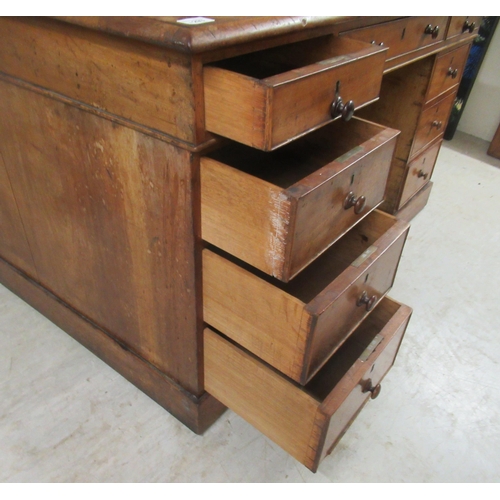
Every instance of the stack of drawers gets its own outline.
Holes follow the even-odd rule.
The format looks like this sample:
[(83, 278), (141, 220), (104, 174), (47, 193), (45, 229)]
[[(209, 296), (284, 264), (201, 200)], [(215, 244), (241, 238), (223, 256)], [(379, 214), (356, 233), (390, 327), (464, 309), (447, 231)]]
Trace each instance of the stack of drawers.
[[(385, 74), (382, 84), (379, 103), (362, 111), (361, 116), (401, 131), (401, 136), (397, 146), (389, 176), (385, 202), (382, 209), (401, 218), (411, 219), (427, 201), (432, 185), (430, 180), (458, 88), (465, 66), (470, 46), (470, 34), (479, 28), (481, 17), (461, 17), (422, 16), (413, 18), (397, 20), (370, 27), (346, 31), (342, 36), (388, 47), (388, 56), (385, 66)], [(429, 57), (419, 57), (434, 46), (438, 47), (445, 41), (458, 44)], [(404, 66), (410, 60), (416, 60), (414, 64)]]
[(416, 132), (410, 152), (406, 176), (397, 209), (402, 210), (407, 202), (427, 185), (431, 176), (439, 151), (448, 119), (463, 72), (469, 51), (469, 44), (441, 54), (435, 58), (433, 70), (418, 123)]
[(387, 180), (399, 131), (351, 116), (353, 110), (368, 105), (378, 97), (387, 49), (346, 38), (330, 36), (229, 59), (204, 68), (206, 128), (229, 139), (200, 160), (202, 237), (206, 244), (203, 254), (204, 369), (206, 390), (315, 472), (321, 459), (331, 451), (365, 403), (380, 393), (380, 381), (392, 366), (412, 310), (386, 297), (392, 285), (410, 225), (376, 209), (383, 201)]

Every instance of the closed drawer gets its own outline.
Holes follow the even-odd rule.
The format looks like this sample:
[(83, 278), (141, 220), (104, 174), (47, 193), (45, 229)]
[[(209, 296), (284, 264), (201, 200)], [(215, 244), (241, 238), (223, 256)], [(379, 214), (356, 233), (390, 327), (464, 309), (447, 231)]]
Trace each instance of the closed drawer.
[(349, 123), (334, 122), (274, 152), (266, 153), (235, 143), (201, 160), (202, 234), (202, 238), (268, 274), (284, 281), (289, 280), (383, 201), (386, 182), (398, 132), (354, 117)]
[(482, 20), (482, 16), (452, 16), (450, 22), (447, 34), (447, 39), (448, 39), (462, 35), (467, 36), (473, 33), (477, 33), (479, 29)]
[(353, 30), (343, 33), (344, 36), (376, 45), (388, 47), (387, 62), (402, 55), (432, 44), (437, 43), (443, 40), (445, 35), (448, 21), (448, 17), (442, 16), (418, 16), (420, 17), (406, 18), (377, 25)]
[(429, 101), (459, 84), (466, 64), (469, 50), (468, 44), (441, 55), (436, 59), (431, 80), (429, 84), (426, 101)]
[(253, 269), (228, 255), (220, 255), (208, 249), (203, 250), (203, 299), (204, 321), (229, 337), (289, 377), (302, 384), (306, 383), (341, 345), (352, 331), (387, 292), (391, 288), (408, 230), (408, 224), (382, 212), (374, 211), (289, 283), (285, 284)]
[(352, 99), (354, 108), (358, 108), (378, 98), (385, 59), (385, 49), (368, 45), (356, 41), (329, 36), (232, 58), (204, 68), (205, 118), (206, 130), (262, 150), (271, 150), (332, 120), (332, 103), (340, 96), (345, 104)]
[(312, 471), (316, 470), (322, 458), (329, 453), (345, 432), (352, 421), (370, 397), (377, 396), (380, 391), (380, 382), (393, 363), (411, 314), (411, 309), (385, 298), (310, 383), (304, 387), (299, 386), (280, 374), (247, 351), (207, 328), (204, 333), (204, 361), (205, 387), (208, 392), (242, 417)]
[(426, 150), (408, 164), (407, 174), (398, 209), (401, 208), (413, 195), (427, 184), (431, 177), (434, 166), (441, 147), (441, 140), (437, 144)]
[(422, 112), (418, 123), (410, 155), (410, 157), (414, 157), (424, 148), (433, 141), (442, 136), (444, 133), (455, 97), (455, 92)]

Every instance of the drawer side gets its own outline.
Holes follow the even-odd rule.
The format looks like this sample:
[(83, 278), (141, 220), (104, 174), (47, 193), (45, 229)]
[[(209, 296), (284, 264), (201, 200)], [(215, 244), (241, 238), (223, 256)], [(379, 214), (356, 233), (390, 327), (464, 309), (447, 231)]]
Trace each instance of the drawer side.
[(316, 424), (319, 403), (313, 398), (249, 354), (207, 328), (204, 333), (205, 390), (279, 445), (288, 453), (308, 467), (313, 467), (308, 452), (310, 446), (316, 447), (320, 437), (320, 430)]

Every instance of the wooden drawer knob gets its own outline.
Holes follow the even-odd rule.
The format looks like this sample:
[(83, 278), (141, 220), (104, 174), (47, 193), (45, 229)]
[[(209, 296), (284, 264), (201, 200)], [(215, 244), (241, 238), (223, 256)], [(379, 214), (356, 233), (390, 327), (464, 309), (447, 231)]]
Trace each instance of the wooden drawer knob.
[(449, 77), (450, 75), (452, 79), (455, 79), (457, 77), (458, 73), (458, 69), (454, 69), (450, 67), (449, 68), (447, 74)]
[(355, 109), (354, 102), (351, 100), (347, 101), (345, 104), (339, 95), (332, 104), (331, 107), (331, 116), (334, 118), (341, 116), (344, 121), (349, 121), (352, 117), (354, 113)]
[(434, 120), (431, 125), (431, 127), (435, 127), (438, 130), (442, 128), (443, 122), (441, 121)]
[(428, 25), (427, 25), (424, 31), (425, 34), (430, 34), (434, 40), (437, 37), (439, 33), (439, 26), (432, 27), (432, 25), (430, 24)]
[(354, 212), (357, 214), (361, 213), (365, 207), (366, 203), (366, 198), (363, 196), (356, 197), (353, 192), (349, 192), (346, 197), (344, 201), (344, 209), (348, 209), (354, 206)]
[(469, 23), (468, 20), (466, 20), (463, 25), (462, 29), (462, 33), (465, 33), (467, 30), (470, 34), (471, 33), (474, 31), (475, 27), (475, 22)]
[(365, 290), (363, 291), (361, 295), (358, 299), (356, 303), (358, 307), (365, 305), (367, 311), (371, 311), (377, 301), (377, 296), (373, 294), (370, 298)]
[(422, 179), (426, 180), (428, 176), (428, 173), (424, 173), (424, 172), (421, 168), (421, 171), (420, 169), (417, 175), (418, 178), (424, 178)]
[(378, 397), (381, 391), (381, 385), (380, 383), (374, 386), (372, 384), (372, 379), (368, 379), (364, 385), (362, 393), (370, 392), (371, 394), (371, 399), (374, 399)]

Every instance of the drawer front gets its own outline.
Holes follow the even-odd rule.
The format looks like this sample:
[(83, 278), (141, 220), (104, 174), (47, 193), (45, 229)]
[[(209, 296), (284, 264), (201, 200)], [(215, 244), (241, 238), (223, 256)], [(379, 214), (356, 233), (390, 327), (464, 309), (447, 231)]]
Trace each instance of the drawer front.
[(378, 25), (354, 30), (344, 33), (343, 35), (371, 44), (388, 47), (387, 61), (389, 61), (402, 55), (432, 44), (437, 43), (443, 40), (445, 35), (448, 18), (443, 16), (422, 16), (413, 18), (407, 18)]
[(207, 130), (250, 146), (267, 151), (272, 150), (340, 116), (332, 111), (332, 105), (339, 96), (343, 103), (353, 100), (353, 107), (358, 108), (378, 98), (385, 59), (385, 50), (354, 41), (331, 37), (327, 37), (317, 41), (307, 41), (225, 61), (217, 66), (204, 67), (205, 120)]
[(419, 155), (419, 156), (409, 163), (405, 182), (398, 208), (401, 208), (413, 195), (427, 184), (431, 177), (433, 169), (441, 147), (441, 140), (439, 142)]
[(441, 55), (437, 57), (427, 94), (427, 102), (437, 97), (441, 94), (447, 91), (460, 83), (467, 59), (470, 46), (468, 44)]
[(284, 284), (230, 260), (230, 256), (221, 256), (207, 249), (203, 251), (203, 293), (204, 321), (229, 337), (289, 377), (302, 384), (306, 383), (342, 344), (352, 331), (370, 312), (392, 285), (408, 230), (408, 224), (376, 210), (354, 228), (323, 255), (288, 284)]
[(447, 34), (447, 39), (463, 35), (464, 36), (468, 36), (473, 33), (477, 33), (479, 29), (482, 20), (482, 16), (452, 16), (451, 19)]
[(315, 472), (321, 458), (326, 455), (345, 430), (354, 416), (371, 395), (379, 392), (378, 384), (393, 363), (400, 343), (411, 314), (411, 309), (386, 298), (373, 312), (367, 324), (362, 324), (343, 347), (338, 359), (333, 359), (305, 388), (297, 385), (236, 344), (207, 328), (204, 333), (204, 354), (205, 388), (210, 394), (237, 413), (307, 467)]
[(443, 135), (444, 133), (455, 97), (455, 92), (422, 112), (419, 121), (411, 150), (410, 157), (413, 157), (429, 144)]
[(366, 216), (383, 201), (387, 179), (398, 132), (366, 121), (354, 119), (347, 123), (333, 123), (275, 152), (265, 153), (235, 144), (211, 158), (201, 158), (202, 234), (203, 239), (262, 271), (283, 281), (287, 282), (328, 248), (352, 227)]
[[(307, 364), (304, 370), (306, 374), (302, 381), (310, 379), (323, 365), (331, 354), (339, 348), (355, 327), (369, 315), (372, 310), (389, 291), (393, 285), (397, 269), (408, 232), (406, 222), (401, 221), (394, 229), (398, 231), (397, 236), (393, 234), (386, 234), (387, 239), (384, 244), (384, 238), (380, 238), (359, 258), (348, 267), (344, 274), (344, 279), (349, 274), (348, 286), (340, 292), (336, 287), (330, 287), (314, 301), (307, 305), (307, 309), (315, 319), (316, 324), (312, 334), (306, 360)], [(335, 299), (330, 298), (334, 289)]]
[[(325, 413), (332, 416), (328, 419), (328, 425), (324, 442), (318, 463), (333, 450), (366, 403), (371, 399), (377, 398), (382, 391), (381, 382), (394, 363), (411, 315), (411, 309), (393, 302), (381, 304), (383, 310), (378, 318), (371, 318), (376, 326), (379, 321), (387, 321), (379, 337), (375, 337), (373, 343), (380, 342), (372, 353), (373, 359), (367, 358), (368, 352), (365, 352), (361, 362), (368, 364), (362, 368), (363, 373), (354, 378), (359, 381), (345, 399), (339, 404), (341, 398), (337, 399), (330, 395), (331, 407), (325, 409)], [(386, 316), (391, 314), (390, 319), (386, 320)], [(366, 347), (369, 353), (371, 347)], [(391, 301), (387, 297), (383, 300)], [(377, 349), (379, 354), (377, 359)]]

